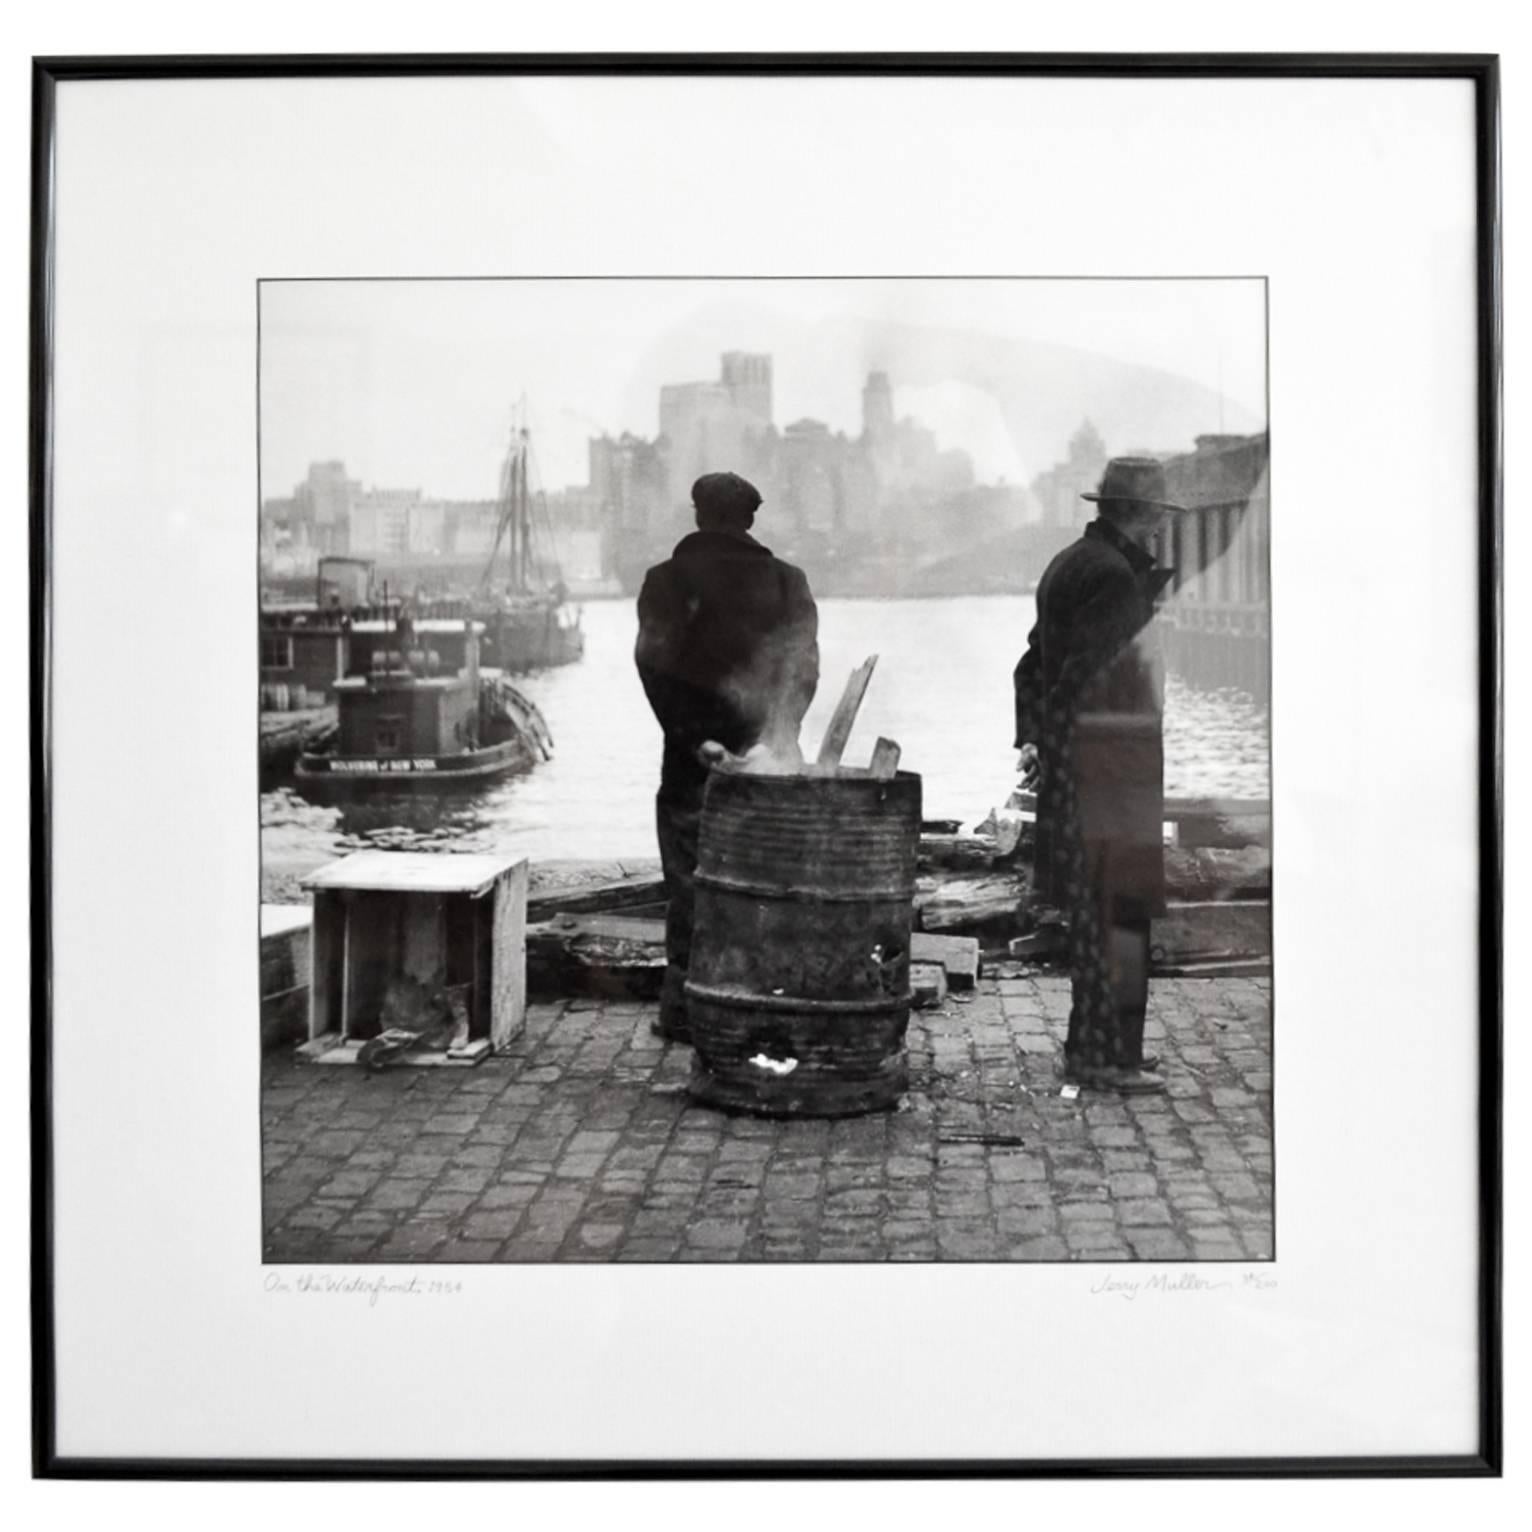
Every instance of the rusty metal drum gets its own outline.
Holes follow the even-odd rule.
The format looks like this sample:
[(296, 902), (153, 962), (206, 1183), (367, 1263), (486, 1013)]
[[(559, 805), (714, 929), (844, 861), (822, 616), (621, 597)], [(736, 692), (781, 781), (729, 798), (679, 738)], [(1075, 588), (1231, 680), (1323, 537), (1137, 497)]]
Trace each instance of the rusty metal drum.
[(906, 772), (886, 780), (844, 769), (835, 775), (761, 775), (715, 770), (707, 786), (700, 833), (693, 942), (686, 989), (688, 1023), (695, 1052), (689, 1090), (696, 1099), (725, 1108), (775, 1116), (842, 1116), (894, 1107), (907, 1084), (906, 1034), (910, 1009), (909, 954), (921, 811), (921, 778)]

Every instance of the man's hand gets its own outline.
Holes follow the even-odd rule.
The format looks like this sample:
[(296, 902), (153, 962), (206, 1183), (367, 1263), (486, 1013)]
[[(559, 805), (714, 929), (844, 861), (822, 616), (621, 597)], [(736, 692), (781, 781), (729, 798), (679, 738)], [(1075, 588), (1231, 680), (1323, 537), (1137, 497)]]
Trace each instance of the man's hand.
[(1018, 755), (1017, 768), (1023, 787), (1029, 791), (1035, 791), (1039, 782), (1041, 770), (1039, 753), (1036, 745), (1031, 742), (1022, 746)]

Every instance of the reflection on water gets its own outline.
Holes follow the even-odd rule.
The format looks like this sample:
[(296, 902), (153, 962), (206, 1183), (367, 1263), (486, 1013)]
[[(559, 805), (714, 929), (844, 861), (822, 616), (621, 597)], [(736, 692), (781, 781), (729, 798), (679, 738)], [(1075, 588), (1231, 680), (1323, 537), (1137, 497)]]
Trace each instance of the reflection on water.
[[(632, 600), (591, 603), (585, 607), (586, 657), (578, 663), (519, 680), (546, 715), (555, 740), (554, 759), (521, 776), (453, 794), (370, 792), (343, 804), (311, 804), (289, 786), (262, 794), (263, 861), (274, 877), (357, 847), (516, 851), (535, 858), (651, 858), (660, 739), (631, 662), (637, 620)], [(1013, 787), (1011, 672), (1033, 622), (1033, 599), (1026, 596), (880, 602), (836, 600), (821, 602), (822, 682), (802, 733), (807, 754), (817, 747), (847, 674), (871, 653), (881, 657), (844, 759), (863, 764), (880, 734), (901, 743), (904, 767), (922, 773), (926, 815), (975, 821)], [(1166, 789), (1170, 795), (1264, 797), (1268, 792), (1268, 713), (1240, 692), (1196, 693), (1172, 680), (1166, 694)]]
[(1200, 692), (1181, 684), (1173, 675), (1167, 682), (1165, 726), (1165, 791), (1172, 797), (1268, 798), (1269, 794), (1269, 719), (1267, 709), (1239, 690)]

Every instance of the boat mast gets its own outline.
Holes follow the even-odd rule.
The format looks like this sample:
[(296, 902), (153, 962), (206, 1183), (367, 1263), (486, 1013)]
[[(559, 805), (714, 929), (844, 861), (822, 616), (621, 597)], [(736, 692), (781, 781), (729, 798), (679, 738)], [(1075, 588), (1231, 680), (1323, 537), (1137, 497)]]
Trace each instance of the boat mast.
[(525, 398), (518, 407), (500, 477), (499, 513), (494, 541), (481, 582), (481, 589), (492, 591), (494, 565), (503, 541), (506, 545), (510, 589), (519, 592), (530, 590), (532, 569), (531, 503), (529, 477), (530, 433), (525, 424)]
[(508, 554), (508, 585), (513, 590), (518, 586), (517, 578), (520, 554), (519, 547), (520, 534), (519, 493), (520, 456), (515, 428), (513, 428), (509, 465), (509, 491), (506, 509), (509, 539)]
[(519, 541), (520, 563), (517, 589), (525, 591), (531, 588), (531, 544), (530, 501), (528, 467), (529, 450), (528, 443), (529, 433), (524, 425), (520, 430), (519, 523)]
[(499, 486), (499, 511), (493, 544), (481, 578), (481, 591), (492, 593), (494, 568), (502, 543), (509, 537), (508, 564), (514, 582), (517, 563), (518, 512), (517, 508), (518, 436), (518, 429), (513, 425), (510, 444), (501, 466)]

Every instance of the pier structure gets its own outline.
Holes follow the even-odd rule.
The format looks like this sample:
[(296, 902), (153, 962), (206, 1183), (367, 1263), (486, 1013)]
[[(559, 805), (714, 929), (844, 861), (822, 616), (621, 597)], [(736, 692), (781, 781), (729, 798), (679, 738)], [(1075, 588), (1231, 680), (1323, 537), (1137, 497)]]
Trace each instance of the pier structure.
[(1269, 437), (1265, 432), (1252, 435), (1201, 435), (1194, 451), (1170, 458), (1164, 464), (1168, 493), (1173, 501), (1191, 508), (1189, 513), (1169, 519), (1159, 535), (1157, 559), (1176, 574), (1161, 614), (1168, 667), (1198, 688), (1238, 687), (1262, 703), (1270, 700), (1270, 521), (1268, 475)]

